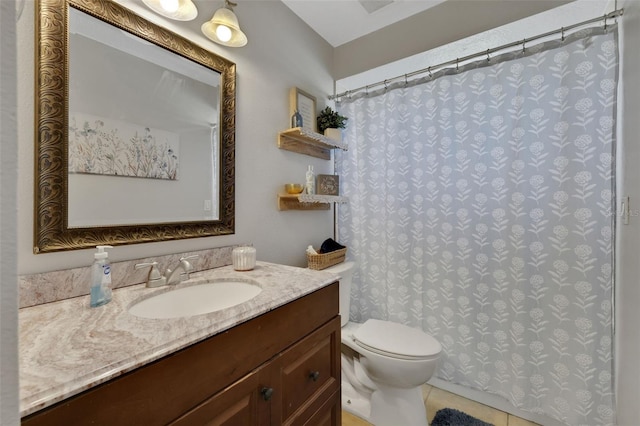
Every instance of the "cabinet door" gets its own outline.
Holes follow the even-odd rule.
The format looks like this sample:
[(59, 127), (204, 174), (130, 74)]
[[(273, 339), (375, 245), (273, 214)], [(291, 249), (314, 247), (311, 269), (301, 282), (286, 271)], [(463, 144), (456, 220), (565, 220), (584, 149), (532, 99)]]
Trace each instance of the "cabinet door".
[(177, 426), (197, 425), (220, 426), (244, 426), (269, 425), (271, 421), (271, 398), (274, 391), (270, 384), (273, 374), (268, 363), (267, 364), (244, 377), (218, 393), (185, 414), (170, 424)]
[(299, 342), (283, 353), (280, 361), (282, 396), (281, 414), (284, 424), (304, 424), (333, 398), (334, 402), (324, 412), (330, 412), (333, 405), (339, 408), (340, 400), (339, 396), (340, 388), (340, 318), (336, 317)]

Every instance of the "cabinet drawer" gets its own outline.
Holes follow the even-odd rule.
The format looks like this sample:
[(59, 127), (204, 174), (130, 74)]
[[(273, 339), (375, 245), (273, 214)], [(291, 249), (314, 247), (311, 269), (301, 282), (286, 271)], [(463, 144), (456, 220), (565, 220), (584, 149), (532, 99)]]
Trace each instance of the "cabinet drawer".
[(168, 426), (201, 426), (206, 425), (229, 426), (246, 426), (269, 425), (271, 413), (269, 401), (263, 397), (262, 393), (274, 379), (270, 375), (269, 363), (249, 374), (188, 412), (173, 422)]
[(342, 414), (341, 409), (341, 394), (339, 390), (336, 390), (330, 398), (312, 416), (302, 424), (305, 426), (341, 426), (341, 418)]
[(340, 318), (336, 317), (283, 353), (281, 360), (282, 400), (282, 417), (285, 423), (296, 423), (316, 412), (322, 403), (340, 388)]

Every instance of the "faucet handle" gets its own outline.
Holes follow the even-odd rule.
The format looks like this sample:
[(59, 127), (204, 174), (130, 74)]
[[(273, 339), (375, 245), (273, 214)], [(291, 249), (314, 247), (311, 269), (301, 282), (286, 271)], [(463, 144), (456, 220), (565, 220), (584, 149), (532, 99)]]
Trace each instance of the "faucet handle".
[(134, 269), (141, 269), (145, 267), (150, 267), (150, 269), (147, 280), (146, 285), (148, 287), (157, 287), (161, 286), (166, 285), (166, 278), (163, 276), (161, 274), (157, 267), (158, 262), (152, 262), (135, 264)]
[(193, 265), (187, 260), (191, 259), (195, 259), (199, 257), (199, 255), (195, 254), (197, 255), (193, 255), (182, 257), (180, 258), (180, 262), (181, 262), (187, 274), (194, 269)]
[[(180, 258), (180, 266), (181, 264), (183, 270), (180, 275), (180, 281), (184, 281), (189, 279), (189, 273), (193, 271), (194, 269), (193, 265), (187, 260), (192, 259), (194, 259), (199, 257), (200, 256), (196, 254), (196, 255), (185, 256)], [(166, 273), (169, 274), (169, 272)]]

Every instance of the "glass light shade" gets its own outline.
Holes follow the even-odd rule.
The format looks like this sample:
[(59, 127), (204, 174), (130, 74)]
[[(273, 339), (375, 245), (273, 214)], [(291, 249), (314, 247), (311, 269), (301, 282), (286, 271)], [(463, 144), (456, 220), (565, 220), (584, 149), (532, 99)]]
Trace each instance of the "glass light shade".
[[(246, 36), (241, 30), (236, 16), (233, 11), (225, 7), (224, 7), (217, 10), (210, 21), (207, 22), (202, 25), (201, 30), (206, 37), (215, 42), (222, 45), (232, 47), (241, 47), (246, 45), (248, 40)], [(224, 40), (221, 36), (229, 34), (225, 29), (219, 27), (225, 27), (231, 32), (229, 40)]]
[[(198, 14), (197, 8), (191, 0), (176, 0), (172, 1), (162, 0), (142, 0), (145, 5), (158, 14), (174, 20), (183, 21), (189, 21), (195, 19)], [(177, 8), (172, 12), (173, 7), (166, 7), (174, 2), (177, 3)]]
[(160, 4), (163, 9), (167, 12), (170, 13), (174, 13), (178, 10), (180, 5), (178, 0), (160, 0)]

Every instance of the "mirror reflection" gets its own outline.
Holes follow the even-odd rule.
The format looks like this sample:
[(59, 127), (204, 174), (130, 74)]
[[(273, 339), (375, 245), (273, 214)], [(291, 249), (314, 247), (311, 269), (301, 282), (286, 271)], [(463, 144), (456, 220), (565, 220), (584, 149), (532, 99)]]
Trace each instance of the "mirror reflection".
[(72, 8), (69, 15), (69, 170), (68, 183), (69, 227), (83, 227), (218, 219), (218, 127), (220, 74), (214, 71)]

